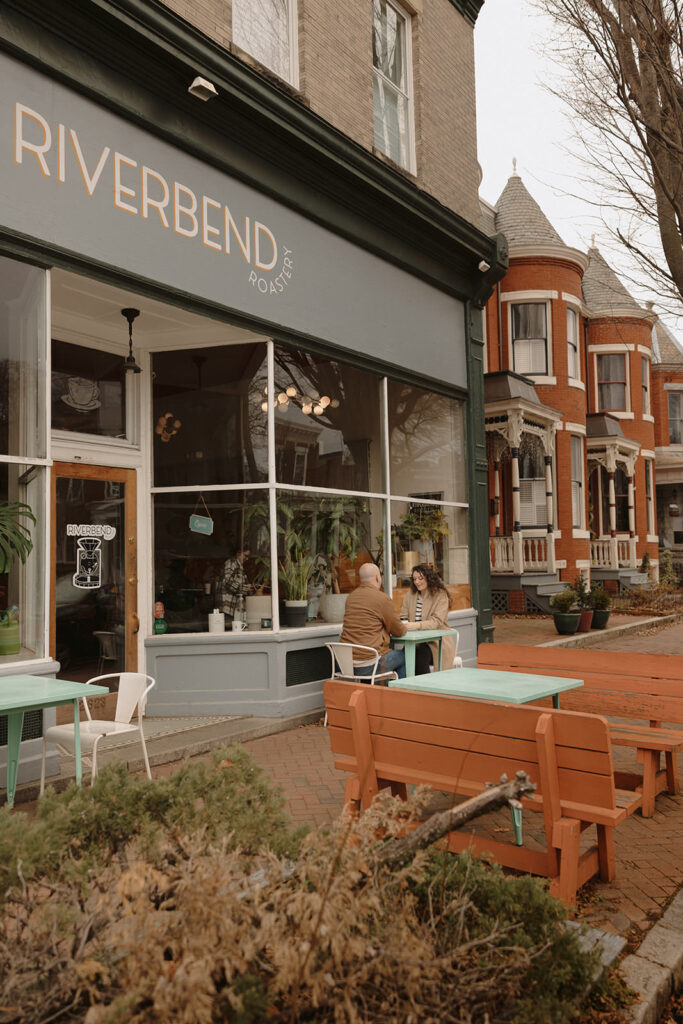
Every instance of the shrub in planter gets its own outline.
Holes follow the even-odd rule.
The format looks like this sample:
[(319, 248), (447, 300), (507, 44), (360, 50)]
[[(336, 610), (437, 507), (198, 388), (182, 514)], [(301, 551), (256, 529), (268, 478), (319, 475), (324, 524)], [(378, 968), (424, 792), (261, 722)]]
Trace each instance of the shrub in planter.
[(576, 632), (579, 624), (580, 612), (576, 609), (577, 599), (577, 592), (570, 587), (551, 597), (550, 602), (553, 609), (553, 615), (555, 627), (558, 633), (562, 635), (570, 635)]
[(604, 629), (609, 619), (612, 600), (611, 596), (603, 586), (596, 586), (591, 590), (590, 595), (591, 606), (593, 610), (593, 618), (591, 628), (596, 629)]
[(579, 623), (577, 629), (578, 632), (588, 632), (591, 627), (593, 616), (593, 610), (591, 602), (590, 593), (586, 579), (581, 573), (573, 581), (572, 586), (577, 596), (577, 603), (580, 613)]

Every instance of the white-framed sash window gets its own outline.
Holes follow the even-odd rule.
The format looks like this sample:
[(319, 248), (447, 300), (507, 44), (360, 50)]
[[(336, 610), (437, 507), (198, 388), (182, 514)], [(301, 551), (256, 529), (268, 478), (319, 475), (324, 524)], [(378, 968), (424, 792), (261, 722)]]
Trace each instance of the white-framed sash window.
[(374, 147), (408, 171), (415, 172), (413, 117), (411, 38), (411, 18), (390, 0), (372, 0), (373, 95), (374, 113)]
[(234, 43), (284, 80), (298, 87), (298, 55), (296, 21), (296, 0), (232, 0), (232, 35)]
[(511, 304), (510, 314), (514, 372), (524, 375), (538, 375), (545, 376), (549, 374), (548, 355), (548, 327), (547, 304), (543, 302), (524, 302)]
[(572, 435), (570, 439), (571, 447), (571, 483), (572, 505), (572, 524), (575, 529), (584, 529), (584, 470), (583, 437)]

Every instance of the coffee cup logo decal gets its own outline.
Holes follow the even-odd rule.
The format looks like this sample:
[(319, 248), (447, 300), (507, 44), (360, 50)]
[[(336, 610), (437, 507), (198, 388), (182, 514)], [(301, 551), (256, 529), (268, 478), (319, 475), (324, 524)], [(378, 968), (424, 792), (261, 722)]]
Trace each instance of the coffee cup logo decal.
[(98, 589), (101, 585), (101, 542), (100, 538), (80, 537), (77, 541), (76, 558), (77, 556), (76, 571), (73, 577), (73, 586), (79, 589)]
[(70, 377), (67, 381), (67, 392), (61, 396), (61, 400), (72, 408), (80, 412), (87, 412), (100, 407), (101, 403), (99, 399), (100, 392), (97, 383), (84, 377)]

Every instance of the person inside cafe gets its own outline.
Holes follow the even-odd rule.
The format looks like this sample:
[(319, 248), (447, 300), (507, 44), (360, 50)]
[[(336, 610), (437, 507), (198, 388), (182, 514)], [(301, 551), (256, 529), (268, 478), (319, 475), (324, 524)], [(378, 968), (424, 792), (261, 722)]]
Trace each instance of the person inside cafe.
[[(450, 602), (450, 597), (440, 576), (434, 569), (425, 564), (419, 564), (412, 569), (410, 588), (404, 599), (400, 615), (410, 630), (440, 630), (449, 628), (447, 618)], [(415, 675), (427, 674), (432, 666), (437, 667), (439, 644), (437, 640), (430, 643), (419, 643), (415, 649)], [(455, 647), (451, 636), (443, 636), (442, 641), (442, 669), (450, 668), (454, 661)]]
[[(402, 637), (411, 624), (401, 621), (390, 597), (381, 590), (382, 578), (378, 565), (366, 562), (359, 569), (360, 584), (347, 598), (340, 642), (361, 645), (374, 648), (381, 656), (378, 672), (395, 671), (400, 679), (406, 676), (404, 650), (390, 650), (390, 636)], [(371, 676), (375, 659), (367, 659), (366, 652), (358, 652), (359, 660), (354, 659), (354, 674)]]
[(216, 592), (217, 605), (224, 614), (226, 622), (231, 622), (234, 618), (240, 599), (255, 594), (262, 594), (263, 586), (258, 588), (249, 580), (244, 564), (251, 553), (249, 549), (237, 550), (233, 557), (226, 560), (217, 583)]

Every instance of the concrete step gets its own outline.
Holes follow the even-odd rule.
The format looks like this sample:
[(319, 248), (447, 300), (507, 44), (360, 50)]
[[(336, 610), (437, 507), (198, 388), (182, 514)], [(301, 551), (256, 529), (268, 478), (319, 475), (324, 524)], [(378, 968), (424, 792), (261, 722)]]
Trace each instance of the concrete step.
[(535, 588), (537, 595), (550, 595), (561, 592), (566, 589), (569, 584), (556, 581), (550, 583), (537, 585)]

